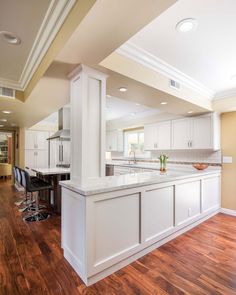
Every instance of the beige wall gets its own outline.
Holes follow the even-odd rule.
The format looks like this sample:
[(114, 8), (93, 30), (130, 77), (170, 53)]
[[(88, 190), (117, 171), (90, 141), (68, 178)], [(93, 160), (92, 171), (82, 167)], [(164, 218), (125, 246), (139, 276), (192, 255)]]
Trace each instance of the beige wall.
[(223, 113), (221, 116), (221, 136), (222, 156), (233, 156), (233, 164), (223, 164), (222, 175), (222, 207), (227, 209), (236, 210), (236, 112), (231, 112), (227, 113)]

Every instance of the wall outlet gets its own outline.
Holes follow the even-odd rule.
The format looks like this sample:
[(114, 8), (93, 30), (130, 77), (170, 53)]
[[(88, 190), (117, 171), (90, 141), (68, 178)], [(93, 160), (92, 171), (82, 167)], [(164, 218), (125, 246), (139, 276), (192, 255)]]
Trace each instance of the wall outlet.
[(223, 163), (228, 164), (233, 162), (233, 160), (231, 156), (223, 156)]
[(188, 208), (188, 217), (191, 217), (192, 213), (192, 209), (190, 208)]

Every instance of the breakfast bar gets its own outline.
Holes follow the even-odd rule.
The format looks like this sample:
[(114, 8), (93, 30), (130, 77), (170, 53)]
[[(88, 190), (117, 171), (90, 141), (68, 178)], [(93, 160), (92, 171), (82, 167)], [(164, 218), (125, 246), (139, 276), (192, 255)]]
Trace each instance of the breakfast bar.
[(114, 272), (205, 220), (218, 212), (220, 207), (220, 185), (221, 169), (209, 168), (205, 171), (189, 170), (170, 170), (165, 174), (155, 171), (88, 179), (82, 185), (72, 181), (61, 181), (62, 191), (62, 247), (64, 251), (64, 256), (79, 275), (86, 285), (90, 285)]

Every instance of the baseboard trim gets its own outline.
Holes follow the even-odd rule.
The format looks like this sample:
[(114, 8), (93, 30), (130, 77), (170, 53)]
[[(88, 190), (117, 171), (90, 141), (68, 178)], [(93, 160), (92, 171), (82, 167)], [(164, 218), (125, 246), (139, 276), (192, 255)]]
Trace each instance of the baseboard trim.
[(228, 215), (235, 216), (236, 216), (236, 210), (229, 209), (225, 208), (221, 208), (220, 212)]

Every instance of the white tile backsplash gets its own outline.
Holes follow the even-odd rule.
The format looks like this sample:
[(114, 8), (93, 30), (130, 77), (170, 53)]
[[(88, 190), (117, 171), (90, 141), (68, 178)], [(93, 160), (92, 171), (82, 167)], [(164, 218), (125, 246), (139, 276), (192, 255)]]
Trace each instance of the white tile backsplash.
[(152, 154), (151, 158), (158, 158), (160, 154), (165, 154), (169, 157), (169, 161), (191, 162), (202, 162), (220, 164), (221, 162), (221, 151), (198, 150), (184, 150), (176, 151), (171, 151), (155, 152), (157, 151), (152, 152)]

